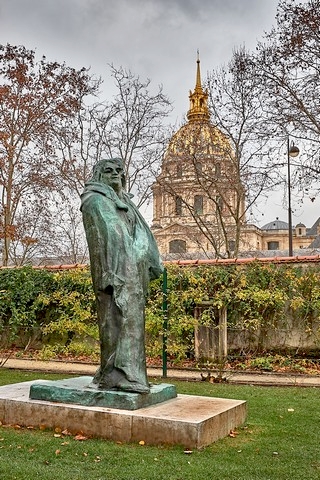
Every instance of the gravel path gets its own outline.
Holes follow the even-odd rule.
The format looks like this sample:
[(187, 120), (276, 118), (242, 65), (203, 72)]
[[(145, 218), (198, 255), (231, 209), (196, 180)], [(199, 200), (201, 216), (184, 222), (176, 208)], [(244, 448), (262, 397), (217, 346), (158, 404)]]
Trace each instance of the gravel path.
[[(303, 386), (320, 387), (320, 376), (283, 373), (271, 373), (267, 372), (259, 373), (237, 372), (228, 372), (227, 377), (228, 383), (235, 384), (244, 384), (278, 386)], [(89, 375), (93, 375), (97, 368), (97, 365), (78, 362), (78, 363), (58, 361), (41, 361), (25, 359), (12, 359), (10, 358), (6, 361), (0, 358), (0, 365), (4, 368), (34, 371), (43, 372), (53, 372), (69, 374)], [(166, 379), (177, 379), (189, 381), (202, 381), (201, 370), (178, 369), (168, 369)], [(162, 368), (148, 368), (148, 377), (161, 377), (164, 381)], [(207, 377), (207, 372), (203, 372), (204, 377)]]

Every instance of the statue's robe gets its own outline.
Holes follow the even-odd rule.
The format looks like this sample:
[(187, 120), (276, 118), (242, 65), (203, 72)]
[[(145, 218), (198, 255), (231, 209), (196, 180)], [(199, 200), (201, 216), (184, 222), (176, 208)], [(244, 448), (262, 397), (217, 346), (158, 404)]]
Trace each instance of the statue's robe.
[(87, 183), (81, 198), (81, 209), (89, 249), (91, 272), (94, 290), (96, 297), (101, 349), (101, 363), (93, 381), (98, 388), (115, 389), (145, 393), (149, 391), (146, 368), (145, 349), (145, 303), (150, 280), (159, 277), (163, 270), (157, 245), (151, 231), (128, 194), (124, 193), (121, 200), (112, 188), (101, 183), (92, 181)]

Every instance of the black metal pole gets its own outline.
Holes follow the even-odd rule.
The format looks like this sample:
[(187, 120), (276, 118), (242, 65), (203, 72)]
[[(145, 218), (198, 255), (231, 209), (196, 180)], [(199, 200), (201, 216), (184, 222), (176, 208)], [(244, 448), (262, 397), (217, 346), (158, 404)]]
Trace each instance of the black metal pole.
[(163, 275), (163, 300), (162, 304), (163, 318), (163, 335), (162, 358), (162, 368), (163, 372), (162, 374), (163, 378), (167, 378), (167, 339), (168, 317), (168, 313), (167, 290), (167, 272), (166, 268), (164, 268)]
[(288, 217), (289, 239), (289, 256), (292, 257), (293, 255), (293, 247), (292, 226), (292, 219), (291, 198), (291, 182), (290, 161), (290, 147), (289, 138), (288, 136), (287, 145), (287, 156), (288, 178)]

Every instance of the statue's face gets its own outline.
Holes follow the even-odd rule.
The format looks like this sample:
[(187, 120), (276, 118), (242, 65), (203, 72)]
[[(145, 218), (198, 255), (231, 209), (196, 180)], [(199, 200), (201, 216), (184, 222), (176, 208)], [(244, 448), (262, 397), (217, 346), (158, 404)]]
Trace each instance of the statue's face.
[(116, 191), (119, 192), (122, 188), (122, 183), (123, 169), (119, 163), (113, 162), (108, 162), (108, 160), (105, 164), (103, 169), (100, 175), (100, 181), (105, 184), (111, 187)]

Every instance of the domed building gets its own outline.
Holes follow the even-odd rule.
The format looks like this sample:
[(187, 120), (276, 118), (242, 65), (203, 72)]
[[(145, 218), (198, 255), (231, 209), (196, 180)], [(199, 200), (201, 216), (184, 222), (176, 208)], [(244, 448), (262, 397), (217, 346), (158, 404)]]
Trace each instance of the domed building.
[[(247, 256), (258, 256), (264, 251), (288, 251), (288, 223), (277, 219), (260, 228), (247, 222), (245, 216), (245, 190), (240, 177), (240, 169), (228, 138), (216, 127), (211, 123), (208, 105), (208, 92), (202, 88), (200, 70), (200, 61), (198, 56), (197, 61), (195, 90), (189, 94), (190, 105), (187, 114), (187, 121), (172, 137), (164, 156), (160, 173), (153, 186), (153, 216), (152, 229), (163, 259), (186, 258), (209, 258)], [(293, 230), (293, 249), (308, 248), (320, 232), (318, 223), (308, 230), (303, 224), (298, 224)]]
[(266, 224), (262, 227), (262, 230), (268, 231), (275, 230), (288, 230), (289, 226), (289, 225), (287, 222), (279, 220), (278, 216), (275, 220), (270, 222)]
[(208, 94), (201, 86), (200, 61), (198, 57), (195, 90), (189, 94), (190, 106), (187, 116), (187, 122), (172, 137), (163, 160), (161, 172), (153, 186), (153, 221), (152, 228), (162, 255), (177, 254), (192, 255), (201, 252), (211, 252), (211, 256), (233, 256), (233, 252), (238, 250), (241, 243), (240, 227), (245, 225), (244, 205), (245, 199), (244, 188), (241, 182), (236, 162), (229, 142), (226, 136), (210, 122), (210, 116), (208, 106)]
[[(261, 234), (262, 240), (261, 244), (263, 250), (275, 250), (284, 251), (288, 250), (289, 226), (287, 222), (281, 220), (277, 217), (275, 220), (268, 223), (261, 227)], [(320, 232), (319, 223), (319, 218), (312, 228), (308, 228), (302, 223), (298, 223), (292, 230), (292, 240), (293, 248), (296, 252), (302, 249), (312, 249), (316, 247), (314, 241)]]

